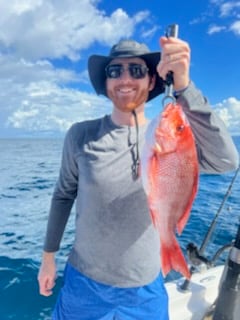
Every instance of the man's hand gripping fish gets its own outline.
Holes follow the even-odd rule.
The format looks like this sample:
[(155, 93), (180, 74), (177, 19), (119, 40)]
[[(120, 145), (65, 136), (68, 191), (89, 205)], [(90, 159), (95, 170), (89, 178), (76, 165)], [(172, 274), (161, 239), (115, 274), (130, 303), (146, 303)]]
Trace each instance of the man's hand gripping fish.
[(198, 162), (196, 148), (193, 133), (180, 104), (168, 103), (159, 117), (155, 118), (149, 125), (146, 135), (146, 140), (141, 159), (141, 172), (143, 184), (147, 197), (152, 221), (159, 233), (160, 239), (161, 263), (162, 271), (164, 276), (173, 269), (182, 274), (187, 278), (190, 278), (190, 273), (186, 262), (180, 247), (177, 241), (175, 233), (181, 234), (189, 217), (192, 205), (197, 192), (198, 180)]

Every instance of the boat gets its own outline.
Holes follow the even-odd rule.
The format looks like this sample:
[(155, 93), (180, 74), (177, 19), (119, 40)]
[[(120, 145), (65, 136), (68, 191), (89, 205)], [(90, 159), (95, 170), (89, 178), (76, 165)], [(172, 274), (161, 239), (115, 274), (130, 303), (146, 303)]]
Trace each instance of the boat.
[(218, 289), (224, 268), (223, 264), (209, 269), (201, 270), (193, 274), (189, 285), (187, 290), (182, 289), (185, 280), (181, 279), (166, 283), (166, 287), (169, 297), (169, 320), (194, 320), (213, 319), (205, 316), (210, 313), (218, 295)]
[[(217, 219), (229, 195), (239, 172), (240, 165), (234, 175), (223, 200), (199, 250), (195, 244), (191, 243), (187, 246), (188, 257), (190, 262), (191, 279), (180, 278), (166, 283), (166, 287), (169, 297), (169, 320), (240, 320), (240, 222), (239, 224), (236, 236), (232, 242), (221, 247), (216, 253), (210, 261), (204, 257), (204, 251), (214, 230)], [(227, 249), (229, 253), (224, 265), (216, 265), (217, 258)]]

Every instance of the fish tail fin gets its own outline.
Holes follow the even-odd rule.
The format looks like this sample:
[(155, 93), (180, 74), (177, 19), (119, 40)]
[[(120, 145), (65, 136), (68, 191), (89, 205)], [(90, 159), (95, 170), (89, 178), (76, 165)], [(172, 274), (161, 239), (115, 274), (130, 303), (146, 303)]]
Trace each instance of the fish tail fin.
[(173, 269), (181, 274), (188, 279), (190, 279), (191, 275), (184, 256), (178, 243), (175, 237), (174, 235), (174, 240), (172, 246), (171, 244), (171, 248), (163, 243), (161, 245), (161, 256), (162, 272), (164, 276), (164, 277)]

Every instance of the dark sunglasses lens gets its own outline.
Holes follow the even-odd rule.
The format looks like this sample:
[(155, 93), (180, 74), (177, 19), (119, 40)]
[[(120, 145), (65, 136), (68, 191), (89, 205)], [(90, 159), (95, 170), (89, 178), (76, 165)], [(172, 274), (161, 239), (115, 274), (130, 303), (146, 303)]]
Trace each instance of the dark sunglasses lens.
[(120, 65), (108, 65), (106, 68), (106, 76), (109, 78), (119, 78), (121, 74), (122, 70), (123, 67)]
[(129, 71), (131, 76), (136, 79), (140, 79), (145, 77), (147, 73), (148, 69), (146, 66), (142, 65), (130, 65), (129, 67)]
[[(130, 64), (127, 68), (132, 78), (136, 79), (140, 79), (145, 77), (148, 71), (148, 69), (145, 65), (137, 64)], [(124, 70), (124, 68), (122, 64), (117, 65), (111, 64), (113, 65), (109, 65), (105, 68), (107, 78), (119, 78)]]

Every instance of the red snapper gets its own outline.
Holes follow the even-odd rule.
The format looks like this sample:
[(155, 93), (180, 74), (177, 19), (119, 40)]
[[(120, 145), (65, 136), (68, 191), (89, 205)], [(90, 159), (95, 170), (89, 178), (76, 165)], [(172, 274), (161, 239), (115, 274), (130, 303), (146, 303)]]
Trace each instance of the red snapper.
[(161, 266), (164, 277), (173, 269), (190, 279), (190, 273), (187, 264), (176, 237), (176, 231), (181, 234), (188, 220), (194, 199), (197, 192), (199, 171), (198, 168), (198, 161), (194, 137), (188, 121), (180, 105), (169, 103), (160, 116), (156, 118), (150, 123), (146, 133), (145, 145), (141, 157), (141, 173), (143, 185), (147, 198), (152, 221), (159, 233), (160, 239), (160, 246)]

